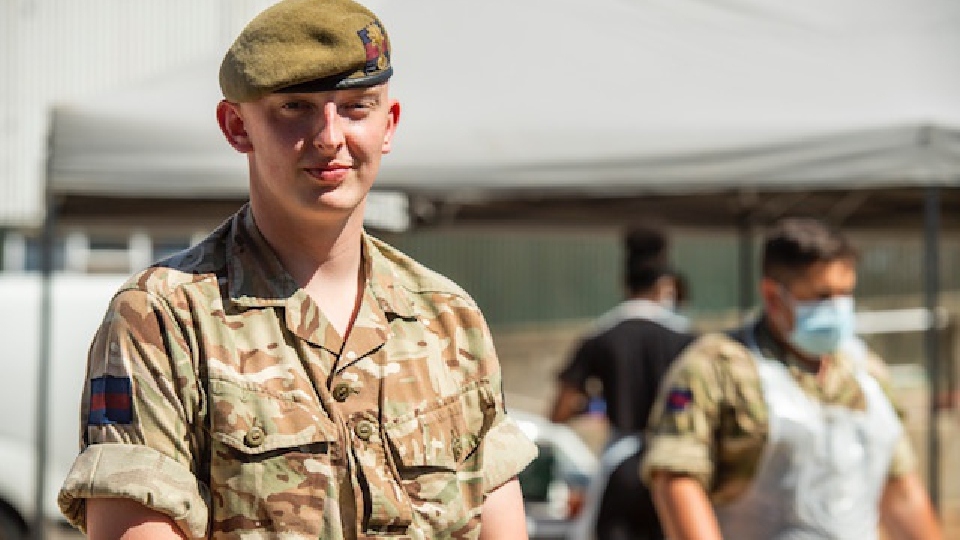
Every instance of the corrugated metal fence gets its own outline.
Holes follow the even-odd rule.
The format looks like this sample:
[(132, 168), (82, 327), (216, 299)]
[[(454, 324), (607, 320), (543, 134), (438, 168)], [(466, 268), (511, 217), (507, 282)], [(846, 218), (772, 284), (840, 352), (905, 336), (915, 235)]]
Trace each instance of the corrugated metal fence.
[(145, 79), (208, 53), (225, 49), (236, 32), (271, 0), (8, 0), (0, 3), (0, 227), (37, 226), (42, 218), (42, 190), (49, 108), (51, 104), (80, 98)]

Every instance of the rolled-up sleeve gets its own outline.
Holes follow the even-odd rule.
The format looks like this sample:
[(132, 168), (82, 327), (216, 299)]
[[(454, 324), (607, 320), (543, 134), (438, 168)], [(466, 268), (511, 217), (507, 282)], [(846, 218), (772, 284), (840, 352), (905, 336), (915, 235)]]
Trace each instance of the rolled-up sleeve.
[(86, 448), (77, 458), (60, 491), (58, 501), (61, 510), (70, 522), (86, 532), (85, 501), (91, 498), (127, 498), (169, 516), (192, 538), (204, 538), (207, 529), (209, 496), (206, 486), (198, 482), (192, 472), (180, 463), (148, 447), (129, 444), (94, 444)]
[(713, 366), (719, 361), (724, 344), (722, 339), (712, 336), (706, 336), (688, 348), (674, 364), (662, 383), (652, 411), (648, 427), (647, 447), (642, 463), (641, 474), (644, 480), (649, 483), (654, 472), (660, 470), (694, 477), (703, 485), (705, 490), (710, 490), (716, 466), (716, 444), (715, 435), (719, 421), (720, 386)]
[(115, 296), (90, 348), (80, 414), (81, 450), (59, 493), (58, 502), (66, 518), (81, 530), (86, 531), (86, 500), (90, 498), (127, 498), (170, 517), (192, 538), (205, 538), (208, 519), (209, 491), (198, 476), (201, 451), (197, 431), (203, 423), (198, 416), (201, 394), (195, 367), (190, 352), (192, 344), (182, 333), (183, 321), (179, 321), (166, 303), (148, 292), (126, 288)]
[(483, 466), (484, 493), (488, 493), (499, 487), (521, 472), (539, 454), (536, 446), (527, 436), (513, 419), (506, 415), (501, 415), (499, 420), (487, 433), (484, 441)]
[(473, 314), (472, 320), (465, 326), (471, 326), (479, 330), (479, 338), (473, 348), (477, 358), (481, 359), (479, 374), (488, 383), (483, 385), (483, 401), (492, 403), (492, 421), (482, 440), (482, 454), (483, 492), (489, 493), (519, 474), (539, 453), (537, 446), (520, 428), (507, 412), (503, 391), (501, 367), (489, 328), (478, 308)]
[(893, 478), (915, 472), (918, 467), (917, 457), (908, 433), (909, 419), (898, 394), (894, 389), (888, 367), (881, 357), (872, 351), (868, 350), (866, 367), (869, 374), (879, 383), (884, 394), (896, 412), (903, 428), (901, 435), (895, 446), (888, 472), (888, 476)]

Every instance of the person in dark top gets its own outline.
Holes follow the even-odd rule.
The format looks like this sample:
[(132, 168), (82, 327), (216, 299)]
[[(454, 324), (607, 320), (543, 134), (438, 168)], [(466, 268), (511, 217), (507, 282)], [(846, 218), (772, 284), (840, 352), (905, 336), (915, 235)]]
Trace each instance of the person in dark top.
[(587, 388), (588, 380), (599, 380), (612, 433), (601, 458), (601, 471), (593, 483), (586, 507), (572, 536), (576, 539), (596, 538), (600, 540), (651, 540), (664, 538), (650, 495), (639, 476), (643, 433), (661, 381), (675, 358), (693, 339), (687, 320), (674, 312), (686, 285), (669, 263), (668, 237), (658, 228), (646, 226), (631, 229), (624, 237), (626, 300), (598, 319), (589, 334), (584, 337), (559, 376), (559, 390), (551, 414), (552, 422), (565, 422), (584, 412), (589, 398)]

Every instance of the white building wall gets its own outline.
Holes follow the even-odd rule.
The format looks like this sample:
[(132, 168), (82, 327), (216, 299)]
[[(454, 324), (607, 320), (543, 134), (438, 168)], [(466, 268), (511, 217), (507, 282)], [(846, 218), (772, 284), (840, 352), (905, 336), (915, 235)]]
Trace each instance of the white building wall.
[(43, 210), (42, 202), (49, 106), (54, 103), (71, 101), (143, 80), (210, 53), (224, 51), (234, 36), (246, 22), (274, 0), (2, 0), (0, 4), (0, 227), (37, 227), (42, 220)]

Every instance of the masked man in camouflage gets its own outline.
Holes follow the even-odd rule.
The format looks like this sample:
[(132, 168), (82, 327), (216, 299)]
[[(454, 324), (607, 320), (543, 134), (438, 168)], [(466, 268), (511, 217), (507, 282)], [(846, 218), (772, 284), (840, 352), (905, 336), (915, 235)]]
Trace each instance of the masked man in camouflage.
[(351, 0), (285, 0), (264, 11), (244, 29), (223, 60), (219, 77), (224, 98), (216, 110), (227, 143), (248, 158), (250, 202), (200, 244), (135, 276), (115, 295), (91, 348), (82, 405), (82, 449), (59, 495), (64, 514), (93, 539), (235, 538), (340, 539), (527, 538), (517, 475), (537, 451), (504, 411), (498, 362), (484, 318), (471, 298), (456, 285), (363, 232), (364, 201), (378, 173), (382, 155), (390, 151), (401, 108), (387, 93), (392, 70), (388, 37), (379, 19)]
[(915, 459), (892, 399), (883, 365), (854, 335), (855, 251), (844, 237), (814, 219), (787, 219), (775, 226), (765, 240), (760, 288), (764, 310), (758, 320), (728, 335), (706, 335), (685, 350), (665, 380), (651, 416), (649, 449), (642, 466), (644, 478), (650, 483), (661, 520), (670, 540), (877, 539), (880, 522), (890, 538), (935, 540), (942, 537), (928, 498), (915, 470)]

